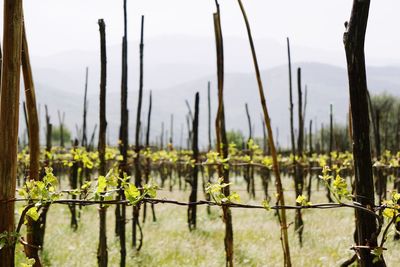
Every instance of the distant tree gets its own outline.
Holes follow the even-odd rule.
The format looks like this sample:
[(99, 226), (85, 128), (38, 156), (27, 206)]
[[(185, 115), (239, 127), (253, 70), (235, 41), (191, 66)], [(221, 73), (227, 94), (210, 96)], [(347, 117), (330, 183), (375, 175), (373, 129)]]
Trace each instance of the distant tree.
[[(52, 139), (53, 143), (58, 144), (60, 143), (61, 134), (61, 130), (60, 127), (54, 127), (52, 130)], [(71, 133), (69, 129), (64, 125), (63, 130), (63, 134), (65, 142), (68, 143), (71, 139)]]
[(227, 134), (227, 139), (229, 144), (234, 143), (238, 149), (241, 149), (244, 143), (245, 138), (243, 134), (240, 130), (229, 130), (231, 131), (227, 131), (226, 136)]
[[(350, 150), (349, 132), (348, 125), (344, 125), (339, 123), (335, 123), (333, 126), (333, 150), (342, 151)], [(324, 147), (327, 147), (329, 142), (329, 137), (330, 133), (326, 130), (322, 132), (320, 130), (314, 135), (315, 143), (320, 144), (325, 143)]]
[[(399, 135), (400, 125), (400, 121), (399, 117), (400, 113), (400, 98), (385, 92), (377, 95), (371, 95), (371, 110), (370, 112), (372, 125), (371, 130), (371, 135), (375, 137), (371, 139), (375, 142), (379, 141), (375, 138), (377, 138), (378, 124), (379, 126), (379, 139), (381, 152), (386, 150), (397, 151), (399, 148), (400, 137)], [(375, 146), (376, 151), (376, 143)]]

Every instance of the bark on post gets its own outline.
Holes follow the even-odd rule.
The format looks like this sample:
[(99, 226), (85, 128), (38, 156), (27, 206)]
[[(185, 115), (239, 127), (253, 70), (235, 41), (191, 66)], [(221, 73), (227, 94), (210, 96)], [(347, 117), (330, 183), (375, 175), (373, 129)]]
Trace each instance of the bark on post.
[(58, 111), (59, 124), (60, 134), (60, 147), (64, 148), (65, 144), (64, 135), (64, 125), (65, 117), (65, 113), (64, 111), (62, 117), (60, 111)]
[[(223, 39), (220, 16), (220, 10), (218, 1), (215, 0), (217, 12), (213, 14), (215, 35), (216, 40), (217, 62), (218, 92), (218, 110), (215, 125), (216, 123), (217, 151), (222, 158), (228, 158), (228, 146), (225, 125), (224, 105), (223, 100), (224, 78), (224, 54)], [(226, 257), (226, 267), (233, 267), (233, 236), (232, 217), (230, 208), (226, 206), (222, 206), (223, 214), (223, 220), (225, 224), (225, 236), (224, 240)], [(220, 177), (223, 177), (225, 183), (229, 183), (229, 169), (223, 169), (222, 166), (218, 166), (218, 173)], [(227, 196), (231, 193), (229, 185), (223, 189), (223, 193)]]
[[(106, 150), (106, 133), (107, 129), (106, 110), (106, 96), (107, 74), (107, 65), (106, 42), (106, 27), (105, 23), (103, 19), (99, 19), (98, 21), (100, 36), (100, 47), (101, 55), (100, 53), (101, 63), (100, 92), (99, 134), (98, 146), (99, 160), (100, 160), (99, 175), (105, 176), (107, 171), (106, 168), (106, 162), (105, 158)], [(97, 254), (98, 264), (99, 267), (106, 267), (108, 264), (107, 237), (106, 232), (106, 213), (107, 209), (104, 205), (100, 205), (99, 210), (100, 227), (99, 228), (99, 242)], [(104, 200), (103, 196), (101, 199)]]
[[(52, 124), (50, 121), (50, 114), (49, 116), (47, 105), (45, 105), (45, 109), (46, 125), (46, 151), (49, 152), (51, 151), (52, 145), (52, 137), (51, 139), (52, 133)], [(46, 154), (45, 162), (45, 166), (49, 166), (49, 160), (50, 160)]]
[[(268, 131), (269, 143), (271, 151), (273, 162), (273, 167), (275, 175), (276, 181), (276, 185), (278, 196), (277, 198), (278, 204), (284, 206), (285, 204), (283, 188), (281, 181), (278, 161), (272, 131), (271, 123), (266, 103), (263, 86), (260, 73), (256, 54), (249, 24), (246, 13), (241, 0), (238, 0), (246, 26), (247, 31), (253, 59), (257, 81), (258, 83), (260, 99), (263, 110), (265, 123)], [(286, 212), (283, 208), (279, 214), (281, 229), (281, 239), (284, 257), (284, 266), (289, 267), (291, 266), (290, 252), (289, 245), (287, 229)]]
[[(330, 168), (332, 168), (332, 160), (333, 142), (333, 107), (331, 103), (330, 105), (330, 122), (329, 135), (328, 162)], [(330, 190), (328, 187), (326, 195), (329, 202), (332, 203), (333, 201)], [(331, 184), (331, 180), (329, 180), (328, 183)]]
[[(71, 167), (70, 171), (71, 173), (69, 177), (70, 187), (73, 189), (78, 188), (78, 167), (79, 169), (78, 163), (74, 161)], [(74, 204), (69, 204), (68, 206), (71, 213), (71, 218), (70, 225), (73, 230), (76, 231), (78, 227), (77, 215), (76, 210), (76, 205)], [(72, 142), (72, 147), (74, 151), (78, 146), (79, 142), (77, 138)], [(74, 194), (71, 196), (74, 201), (78, 197)]]
[[(23, 24), (22, 62), (22, 68), (24, 81), (28, 128), (30, 161), (29, 166), (29, 179), (37, 181), (40, 180), (39, 174), (40, 164), (40, 153), (39, 130), (39, 123), (36, 102), (35, 90), (31, 66), (28, 46), (25, 28)], [(32, 246), (26, 246), (25, 250), (27, 257), (36, 259), (34, 266), (36, 267), (41, 266), (38, 248), (42, 245), (41, 238), (41, 228), (45, 226), (40, 224), (42, 220), (43, 216), (40, 220), (34, 221), (28, 218), (27, 243)]]
[(88, 80), (88, 67), (86, 67), (85, 81), (84, 96), (83, 115), (83, 120), (82, 135), (82, 139), (81, 144), (83, 147), (87, 147), (87, 123), (86, 119), (87, 115), (87, 98)]
[[(195, 96), (195, 110), (193, 124), (193, 137), (192, 148), (193, 154), (194, 166), (192, 170), (192, 178), (190, 183), (191, 185), (191, 192), (189, 198), (189, 202), (193, 203), (197, 201), (198, 177), (199, 165), (198, 167), (199, 158), (198, 137), (199, 115), (199, 93), (197, 92)], [(189, 230), (193, 230), (197, 228), (196, 227), (197, 205), (190, 205), (188, 208), (188, 222)]]
[(171, 146), (172, 147), (173, 147), (174, 139), (174, 114), (171, 114), (170, 117), (170, 135), (169, 142)]
[[(375, 204), (369, 134), (369, 124), (367, 94), (367, 82), (365, 66), (364, 44), (369, 12), (370, 0), (358, 1), (360, 0), (354, 0), (350, 19), (349, 23), (345, 22), (346, 30), (343, 38), (346, 54), (349, 83), (350, 98), (353, 127), (353, 148), (355, 175), (355, 201), (372, 210)], [(356, 220), (357, 246), (366, 246), (356, 249), (360, 258), (359, 261), (360, 266), (386, 266), (382, 257), (375, 261), (371, 252), (377, 245), (377, 224), (374, 216), (358, 209), (355, 212)]]
[(291, 62), (290, 43), (289, 38), (287, 38), (287, 45), (288, 61), (289, 81), (289, 100), (290, 120), (290, 125), (291, 139), (291, 143), (293, 157), (296, 153), (295, 136), (294, 132), (293, 109), (293, 102), (292, 83), (292, 77)]
[[(312, 171), (313, 163), (311, 160), (309, 163), (309, 169), (308, 174), (309, 172), (309, 178), (307, 191), (308, 201), (311, 201), (312, 183)], [(312, 120), (310, 120), (309, 125), (309, 151), (308, 155), (310, 159), (311, 158), (313, 153), (312, 132)]]
[(248, 122), (249, 131), (249, 135), (248, 142), (251, 138), (252, 140), (252, 130), (251, 119), (248, 107), (248, 105), (249, 104), (245, 103), (245, 109)]
[[(141, 21), (140, 58), (139, 88), (138, 102), (137, 111), (136, 123), (135, 142), (135, 150), (136, 156), (134, 160), (135, 170), (135, 186), (140, 189), (142, 182), (142, 178), (140, 162), (140, 152), (141, 152), (139, 136), (140, 133), (141, 123), (140, 119), (141, 117), (142, 99), (143, 95), (143, 57), (144, 45), (143, 41), (144, 29), (144, 17), (142, 14)], [(138, 246), (137, 243), (137, 228), (140, 228), (139, 221), (139, 205), (133, 206), (132, 235), (132, 245), (136, 250), (140, 250), (142, 243), (142, 235), (140, 238)]]
[[(151, 122), (152, 102), (152, 91), (150, 91), (149, 100), (149, 105), (147, 119), (147, 125), (145, 145), (146, 149), (150, 149), (150, 136)], [(148, 183), (149, 181), (151, 169), (151, 159), (147, 157), (146, 161), (145, 174), (145, 182)], [(143, 214), (143, 223), (145, 223), (147, 211), (147, 203), (144, 203)], [(156, 216), (155, 213), (154, 204), (151, 204), (152, 213), (153, 217), (153, 222), (157, 221), (156, 220)]]
[(266, 126), (263, 118), (261, 115), (261, 121), (263, 133), (263, 153), (264, 155), (268, 155), (269, 154), (268, 151), (268, 143), (266, 131)]
[[(246, 166), (245, 168), (244, 177), (247, 183), (247, 190), (250, 195), (254, 200), (255, 196), (255, 190), (254, 171), (252, 166)], [(249, 104), (245, 103), (245, 109), (248, 122), (249, 132), (249, 137), (247, 142), (246, 143), (246, 148), (248, 151), (251, 160), (253, 159), (253, 155), (252, 152), (249, 148), (248, 143), (252, 138), (252, 125), (248, 105)]]
[[(296, 197), (302, 195), (304, 186), (304, 182), (302, 162), (303, 151), (304, 131), (303, 107), (302, 96), (301, 72), (301, 68), (297, 69), (298, 93), (298, 130), (297, 151), (297, 155), (300, 161), (295, 161), (295, 187)], [(298, 234), (300, 246), (302, 246), (302, 236), (304, 227), (304, 223), (302, 217), (302, 213), (300, 209), (297, 208), (295, 218), (295, 230)], [(300, 204), (296, 202), (296, 205), (299, 206)]]
[(1, 81), (0, 118), (0, 182), (1, 186), (0, 193), (0, 233), (5, 233), (9, 234), (8, 238), (10, 245), (6, 246), (0, 250), (0, 265), (14, 267), (14, 253), (12, 243), (16, 241), (12, 236), (15, 227), (14, 216), (14, 201), (9, 201), (15, 198), (15, 194), (17, 175), (17, 160), (18, 138), (19, 104), (20, 71), (21, 61), (22, 37), (22, 0), (4, 0), (3, 37), (3, 46), (4, 50)]
[(27, 109), (25, 101), (24, 100), (22, 104), (23, 108), (23, 112), (26, 126), (26, 132), (29, 140), (29, 124), (28, 120)]
[[(128, 67), (127, 60), (128, 56), (127, 39), (127, 1), (125, 0), (124, 1), (123, 9), (124, 13), (124, 33), (122, 45), (122, 66), (121, 89), (121, 122), (119, 138), (120, 139), (119, 148), (122, 159), (119, 165), (119, 170), (121, 178), (125, 174), (129, 175), (129, 169), (127, 164), (128, 148), (129, 144), (128, 137), (128, 120), (129, 112), (127, 107), (128, 87)], [(126, 241), (125, 237), (126, 210), (126, 205), (117, 205), (116, 210), (116, 232), (119, 237), (120, 245), (120, 267), (124, 267), (126, 264)], [(121, 189), (116, 200), (125, 200), (125, 196)], [(119, 183), (118, 187), (121, 187), (120, 181)]]

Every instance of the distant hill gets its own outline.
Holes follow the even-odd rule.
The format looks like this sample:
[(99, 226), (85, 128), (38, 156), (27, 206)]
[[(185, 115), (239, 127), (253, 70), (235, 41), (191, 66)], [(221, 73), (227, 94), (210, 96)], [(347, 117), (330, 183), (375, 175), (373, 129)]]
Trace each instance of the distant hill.
[[(348, 109), (348, 95), (347, 74), (345, 69), (330, 65), (313, 62), (294, 63), (293, 70), (293, 80), (295, 111), (297, 111), (297, 90), (296, 67), (301, 65), (303, 86), (307, 84), (308, 92), (306, 121), (313, 119), (319, 129), (321, 122), (327, 123), (329, 116), (329, 105), (333, 103), (335, 122), (345, 122)], [(185, 136), (187, 132), (185, 117), (187, 110), (185, 99), (193, 105), (195, 92), (200, 91), (200, 137), (202, 146), (207, 144), (207, 81), (212, 80), (212, 104), (213, 126), (217, 105), (217, 96), (215, 75), (205, 76), (160, 90), (153, 90), (153, 104), (152, 129), (151, 136), (153, 140), (160, 134), (161, 122), (165, 122), (165, 128), (169, 130), (170, 113), (175, 115), (174, 132), (175, 143), (179, 145), (182, 126)], [(60, 72), (48, 70), (41, 70), (42, 74), (36, 76), (38, 101), (41, 105), (41, 113), (43, 118), (44, 112), (43, 106), (45, 102), (49, 107), (52, 123), (58, 125), (57, 110), (65, 111), (68, 128), (75, 134), (75, 125), (82, 126), (83, 82), (74, 80)], [(253, 124), (257, 135), (261, 135), (261, 109), (255, 77), (253, 73), (228, 72), (225, 78), (225, 95), (227, 128), (232, 129), (241, 129), (246, 136), (248, 131), (244, 105), (249, 104)], [(262, 71), (265, 91), (274, 129), (279, 128), (279, 143), (283, 145), (287, 144), (289, 139), (288, 80), (288, 72), (286, 64)], [(367, 71), (369, 88), (372, 94), (385, 91), (395, 95), (399, 95), (400, 81), (400, 67), (369, 67)], [(119, 88), (109, 89), (107, 97), (107, 116), (110, 142), (115, 143), (118, 137), (120, 109), (120, 101)], [(98, 93), (92, 88), (89, 94), (89, 109), (88, 113), (89, 133), (93, 128), (94, 124), (98, 122)], [(131, 89), (129, 95), (130, 141), (133, 141), (136, 113), (137, 91)], [(144, 95), (144, 104), (142, 112), (145, 125), (148, 103), (148, 89)], [(59, 89), (73, 86), (78, 83), (81, 89), (79, 93), (75, 90)]]

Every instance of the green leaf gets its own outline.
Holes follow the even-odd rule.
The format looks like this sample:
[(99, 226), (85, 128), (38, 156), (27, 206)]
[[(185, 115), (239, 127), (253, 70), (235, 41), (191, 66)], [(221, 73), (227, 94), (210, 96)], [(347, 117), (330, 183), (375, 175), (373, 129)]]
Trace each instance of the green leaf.
[(96, 193), (100, 193), (104, 191), (107, 185), (107, 182), (106, 177), (102, 176), (99, 176), (98, 179), (97, 188)]
[(37, 221), (39, 218), (39, 214), (37, 210), (37, 207), (33, 207), (31, 208), (26, 212), (26, 216), (28, 216), (35, 221)]
[(233, 192), (228, 196), (228, 201), (231, 203), (235, 203), (233, 202), (239, 203), (240, 201), (240, 196), (237, 192)]
[(310, 206), (311, 204), (311, 202), (308, 202), (306, 197), (304, 195), (300, 195), (296, 198), (296, 202), (300, 204), (302, 206)]
[(36, 261), (35, 259), (26, 257), (25, 262), (20, 263), (20, 267), (33, 267), (33, 265), (34, 265)]
[(130, 183), (129, 184), (125, 186), (125, 188), (124, 193), (127, 200), (133, 205), (135, 205), (138, 201), (140, 196), (140, 192), (135, 185), (134, 185)]
[(262, 205), (267, 211), (271, 210), (271, 208), (269, 202), (267, 200), (263, 200), (261, 204), (262, 204)]

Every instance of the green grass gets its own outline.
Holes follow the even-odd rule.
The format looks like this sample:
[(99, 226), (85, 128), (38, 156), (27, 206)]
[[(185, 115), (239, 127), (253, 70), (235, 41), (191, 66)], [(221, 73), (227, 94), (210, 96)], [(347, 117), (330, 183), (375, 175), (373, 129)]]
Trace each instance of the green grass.
[[(142, 250), (137, 254), (131, 247), (131, 220), (127, 225), (127, 266), (205, 266), (209, 267), (225, 265), (224, 244), (224, 228), (219, 207), (211, 207), (212, 214), (207, 216), (206, 207), (198, 207), (197, 230), (190, 232), (187, 225), (187, 208), (164, 204), (157, 204), (156, 208), (157, 222), (153, 223), (149, 211), (146, 223), (143, 225), (144, 239)], [(298, 240), (293, 228), (294, 211), (288, 211), (290, 247), (293, 266), (336, 266), (352, 256), (351, 246), (354, 227), (354, 212), (350, 209), (341, 208), (333, 210), (303, 210), (303, 218), (305, 223), (303, 247), (299, 247)], [(98, 238), (98, 216), (97, 207), (83, 207), (78, 229), (75, 233), (69, 226), (70, 214), (67, 206), (53, 205), (48, 214), (48, 224), (42, 258), (45, 266), (97, 266), (96, 257)], [(233, 209), (234, 249), (235, 266), (282, 266), (283, 262), (278, 223), (273, 211)], [(109, 259), (109, 266), (119, 266), (119, 242), (114, 233), (114, 207), (108, 207), (107, 224)], [(388, 266), (398, 266), (400, 259), (400, 242), (392, 241), (393, 231), (386, 244), (385, 258)], [(249, 200), (243, 182), (233, 186), (233, 190), (238, 190), (242, 198), (242, 203), (250, 203), (259, 204), (262, 200), (263, 191), (257, 191), (256, 200)], [(176, 191), (171, 192), (162, 190), (157, 197), (188, 201), (189, 191), (184, 192)], [(320, 192), (313, 192), (312, 203), (326, 202), (325, 191), (321, 186)], [(287, 191), (285, 195), (288, 204), (294, 204), (295, 197), (293, 191)], [(17, 248), (17, 263), (23, 258), (22, 247)], [(285, 179), (285, 188), (292, 188), (291, 180)], [(128, 219), (132, 216), (132, 207), (127, 207)], [(203, 199), (203, 193), (199, 192), (198, 197)]]

